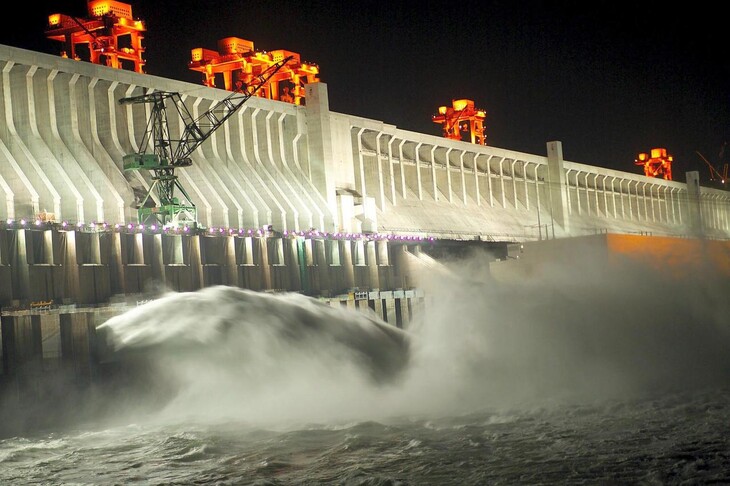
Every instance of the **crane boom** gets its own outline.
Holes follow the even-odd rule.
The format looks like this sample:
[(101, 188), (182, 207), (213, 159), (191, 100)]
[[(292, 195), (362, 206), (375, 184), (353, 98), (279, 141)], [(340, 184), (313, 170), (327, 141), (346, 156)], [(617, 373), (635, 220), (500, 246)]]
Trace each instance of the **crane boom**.
[[(149, 170), (153, 172), (151, 188), (138, 206), (138, 218), (140, 223), (159, 223), (163, 225), (177, 225), (186, 224), (197, 226), (197, 212), (195, 206), (175, 174), (175, 169), (192, 166), (191, 154), (249, 100), (257, 91), (268, 83), (275, 74), (294, 57), (290, 56), (274, 64), (254, 78), (254, 82), (248, 84), (239, 91), (232, 93), (196, 118), (192, 116), (179, 93), (166, 91), (156, 91), (137, 96), (121, 98), (119, 104), (132, 104), (147, 103), (152, 105), (151, 115), (141, 142), (138, 152), (123, 156), (123, 167), (125, 171), (138, 170)], [(168, 103), (174, 107), (184, 127), (179, 138), (172, 139), (168, 125), (167, 107)], [(152, 191), (156, 189), (159, 205), (150, 206)], [(179, 190), (187, 201), (182, 203), (175, 195), (175, 189)]]
[(708, 167), (710, 171), (710, 180), (715, 181), (724, 186), (728, 180), (728, 164), (725, 162), (722, 173), (714, 166), (698, 151), (696, 151), (697, 155), (705, 162)]

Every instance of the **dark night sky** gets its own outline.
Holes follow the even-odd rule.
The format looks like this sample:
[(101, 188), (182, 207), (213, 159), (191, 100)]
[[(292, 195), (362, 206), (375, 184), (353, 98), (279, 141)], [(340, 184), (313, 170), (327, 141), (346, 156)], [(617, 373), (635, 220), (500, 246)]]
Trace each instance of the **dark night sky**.
[[(468, 98), (487, 111), (486, 130), (488, 145), (545, 156), (547, 141), (561, 140), (566, 160), (642, 174), (633, 163), (637, 153), (664, 146), (674, 157), (675, 180), (683, 181), (686, 170), (698, 170), (704, 183), (711, 173), (696, 151), (718, 166), (728, 158), (721, 158), (721, 148), (730, 138), (730, 19), (719, 2), (691, 2), (679, 9), (664, 1), (548, 1), (416, 2), (350, 0), (346, 1), (190, 1), (131, 1), (134, 15), (146, 21), (147, 73), (200, 84), (200, 75), (186, 68), (192, 47), (216, 48), (218, 39), (231, 36), (252, 40), (258, 50), (287, 49), (320, 66), (320, 79), (329, 86), (330, 110), (375, 119), (408, 130), (440, 136), (440, 126), (430, 121), (440, 105), (450, 105), (452, 99)], [(34, 1), (31, 13), (7, 20), (0, 35), (0, 43), (55, 54), (61, 46), (44, 38), (48, 14), (56, 12), (87, 17), (85, 0)]]

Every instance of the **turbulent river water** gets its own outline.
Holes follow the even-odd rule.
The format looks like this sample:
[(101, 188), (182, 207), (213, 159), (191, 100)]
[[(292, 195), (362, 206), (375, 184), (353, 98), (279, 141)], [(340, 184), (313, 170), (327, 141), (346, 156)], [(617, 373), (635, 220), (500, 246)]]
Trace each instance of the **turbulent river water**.
[(191, 293), (171, 293), (105, 323), (114, 362), (132, 366), (144, 386), (119, 386), (112, 401), (99, 397), (104, 413), (0, 439), (0, 484), (231, 484), (477, 485), (502, 484), (730, 484), (730, 313), (727, 278), (710, 271), (678, 276), (621, 266), (613, 271), (593, 267), (586, 261), (513, 282), (493, 282), (481, 261), (453, 262), (449, 271), (436, 274), (426, 285), (426, 309), (403, 332), (361, 312), (332, 307), (298, 294), (265, 294), (218, 286)]

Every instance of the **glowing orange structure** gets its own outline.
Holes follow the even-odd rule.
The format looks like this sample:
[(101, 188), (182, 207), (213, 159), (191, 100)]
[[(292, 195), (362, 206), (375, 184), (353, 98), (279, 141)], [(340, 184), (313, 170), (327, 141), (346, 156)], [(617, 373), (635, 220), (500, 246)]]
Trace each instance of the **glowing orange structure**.
[(218, 51), (201, 48), (196, 48), (191, 51), (192, 59), (189, 63), (189, 69), (203, 73), (203, 83), (210, 87), (217, 87), (216, 81), (222, 77), (224, 89), (231, 91), (242, 91), (243, 87), (253, 83), (255, 77), (283, 59), (293, 56), (291, 60), (263, 87), (257, 91), (256, 96), (293, 103), (300, 106), (305, 97), (304, 84), (318, 81), (319, 67), (315, 64), (301, 61), (299, 54), (287, 50), (255, 51), (253, 41), (228, 36), (218, 42)]
[(485, 111), (480, 109), (476, 109), (472, 100), (464, 99), (452, 100), (452, 107), (440, 106), (438, 115), (433, 115), (432, 120), (436, 123), (443, 124), (443, 133), (444, 137), (455, 140), (462, 140), (462, 132), (470, 132), (471, 143), (483, 145), (486, 145), (486, 138), (484, 134), (483, 122), (486, 117)]
[(666, 149), (662, 148), (651, 149), (650, 154), (644, 153), (640, 153), (635, 161), (635, 165), (643, 166), (646, 177), (661, 177), (666, 180), (672, 180), (672, 171), (671, 167), (673, 159), (672, 155), (668, 155)]
[(60, 54), (64, 57), (68, 57), (79, 60), (86, 60), (92, 63), (143, 73), (145, 63), (144, 59), (143, 34), (146, 30), (144, 22), (133, 18), (131, 5), (113, 0), (89, 0), (87, 4), (89, 19), (82, 19), (59, 13), (49, 15), (47, 28), (45, 32), (47, 38), (64, 43), (64, 48)]

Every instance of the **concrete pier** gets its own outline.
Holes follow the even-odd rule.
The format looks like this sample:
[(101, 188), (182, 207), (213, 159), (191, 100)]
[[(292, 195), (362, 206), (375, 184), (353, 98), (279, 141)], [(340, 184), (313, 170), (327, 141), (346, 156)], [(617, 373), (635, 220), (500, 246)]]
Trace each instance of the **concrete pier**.
[(37, 404), (51, 399), (51, 391), (71, 386), (78, 390), (91, 385), (99, 378), (97, 327), (109, 318), (168, 291), (185, 292), (217, 285), (234, 286), (262, 292), (299, 292), (327, 301), (331, 305), (374, 313), (396, 328), (407, 328), (414, 312), (423, 305), (423, 293), (412, 286), (412, 262), (403, 256), (433, 242), (408, 238), (381, 238), (374, 235), (327, 235), (302, 233), (278, 234), (268, 229), (239, 233), (204, 230), (173, 232), (128, 227), (37, 225), (9, 224), (0, 222), (0, 359), (0, 391), (5, 402)]
[(6, 222), (0, 224), (0, 306), (26, 308), (33, 302), (49, 302), (81, 306), (102, 304), (120, 296), (144, 294), (155, 288), (176, 291), (190, 291), (214, 285), (229, 285), (260, 291), (294, 291), (317, 296), (328, 297), (360, 289), (365, 291), (406, 289), (411, 288), (398, 271), (398, 253), (408, 247), (431, 243), (415, 239), (382, 238), (375, 235), (321, 236), (306, 233), (285, 235), (259, 230), (250, 233), (166, 231), (92, 226), (66, 228), (56, 224), (26, 225)]

